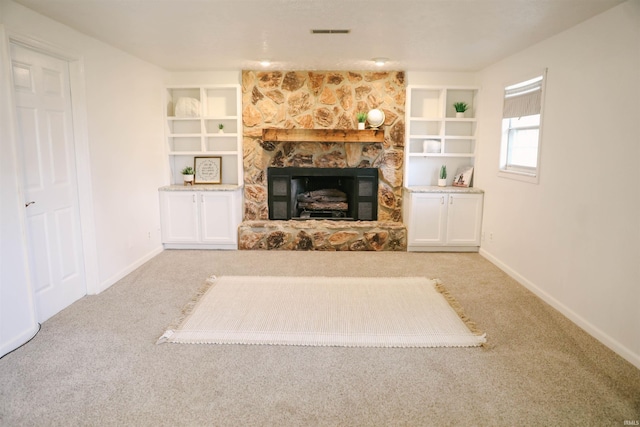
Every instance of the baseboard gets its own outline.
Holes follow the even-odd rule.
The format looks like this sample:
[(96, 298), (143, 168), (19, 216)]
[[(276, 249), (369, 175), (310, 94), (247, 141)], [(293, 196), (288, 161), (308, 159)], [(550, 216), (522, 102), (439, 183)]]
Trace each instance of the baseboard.
[(160, 253), (165, 249), (161, 246), (158, 247), (147, 254), (131, 264), (116, 274), (112, 276), (108, 279), (100, 283), (99, 287), (94, 294), (98, 294), (102, 292), (120, 280), (151, 259)]
[(576, 313), (554, 297), (543, 290), (493, 255), (484, 249), (480, 248), (479, 254), (502, 270), (515, 280), (558, 311), (578, 326), (633, 365), (640, 369), (640, 356), (616, 340), (581, 316)]

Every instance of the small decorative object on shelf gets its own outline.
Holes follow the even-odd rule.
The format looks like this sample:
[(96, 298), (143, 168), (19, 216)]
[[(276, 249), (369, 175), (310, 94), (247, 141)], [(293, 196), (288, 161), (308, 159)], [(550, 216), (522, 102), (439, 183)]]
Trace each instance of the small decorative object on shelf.
[(457, 173), (454, 178), (453, 186), (460, 187), (470, 187), (471, 182), (473, 173), (473, 166), (465, 166), (458, 169)]
[(463, 102), (457, 102), (453, 104), (453, 105), (456, 111), (456, 118), (464, 118), (464, 114), (468, 107), (467, 103)]
[(439, 177), (438, 182), (438, 186), (441, 187), (445, 187), (447, 182), (446, 177), (447, 179), (447, 176), (446, 165), (442, 165), (440, 169)]
[(365, 128), (365, 123), (367, 119), (367, 113), (365, 112), (358, 112), (356, 116), (358, 124), (358, 129), (360, 130), (364, 130)]
[(190, 166), (183, 168), (182, 173), (184, 181), (183, 185), (187, 186), (188, 185), (193, 185), (194, 177), (194, 169)]
[(221, 157), (194, 157), (195, 175), (195, 184), (221, 184)]
[(385, 115), (383, 111), (379, 109), (371, 109), (367, 114), (367, 120), (369, 124), (372, 129), (376, 130), (384, 123), (385, 119)]
[(218, 126), (219, 130), (219, 133), (224, 133), (224, 124), (220, 123)]
[(198, 99), (191, 97), (181, 97), (177, 99), (174, 111), (175, 117), (185, 118), (190, 117), (199, 117), (200, 113), (200, 102)]
[(423, 153), (441, 153), (441, 140), (428, 139), (423, 141)]

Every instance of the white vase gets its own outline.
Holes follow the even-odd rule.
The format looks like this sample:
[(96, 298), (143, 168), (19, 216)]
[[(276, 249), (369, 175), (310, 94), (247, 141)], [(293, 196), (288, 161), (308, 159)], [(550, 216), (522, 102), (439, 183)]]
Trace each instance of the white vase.
[(183, 175), (184, 183), (185, 186), (193, 183), (194, 177), (194, 175), (185, 175), (187, 174)]
[(456, 116), (454, 117), (459, 118), (464, 118), (465, 114), (464, 112), (456, 112)]
[(357, 129), (360, 130), (364, 130), (365, 128), (365, 123), (363, 122), (358, 122), (357, 127), (358, 125)]
[(447, 181), (446, 178), (444, 179), (438, 179), (438, 186), (440, 187), (444, 187), (447, 185)]

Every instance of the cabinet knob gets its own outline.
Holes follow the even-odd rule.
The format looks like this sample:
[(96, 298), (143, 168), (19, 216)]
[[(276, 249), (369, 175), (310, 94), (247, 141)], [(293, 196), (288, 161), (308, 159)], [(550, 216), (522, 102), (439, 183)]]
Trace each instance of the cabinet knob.
[(193, 203), (196, 203), (196, 195), (194, 194), (193, 193), (192, 198)]
[(444, 204), (444, 196), (441, 196), (441, 204)]
[(454, 200), (453, 196), (450, 196), (449, 201), (450, 204), (453, 204), (453, 200)]

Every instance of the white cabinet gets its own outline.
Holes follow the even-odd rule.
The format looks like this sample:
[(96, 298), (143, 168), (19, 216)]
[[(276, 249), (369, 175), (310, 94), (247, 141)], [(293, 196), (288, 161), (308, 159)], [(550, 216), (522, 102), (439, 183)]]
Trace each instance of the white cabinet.
[(194, 157), (221, 157), (221, 184), (242, 185), (243, 180), (242, 155), (241, 99), (240, 85), (209, 85), (195, 86), (172, 86), (165, 89), (165, 128), (170, 174), (170, 184), (182, 184), (183, 179), (181, 172), (185, 166), (194, 166)]
[[(448, 184), (451, 185), (454, 175), (461, 166), (474, 166), (477, 130), (476, 111), (478, 92), (476, 87), (439, 87), (410, 85), (407, 89), (405, 168), (404, 182), (406, 187), (436, 185), (440, 167), (446, 164), (448, 173)], [(454, 103), (466, 103), (468, 108), (462, 117), (456, 117)]]
[(482, 213), (483, 195), (480, 190), (470, 189), (466, 191), (460, 190), (453, 190), (449, 192), (440, 189), (427, 187), (405, 190), (404, 221), (408, 229), (408, 251), (478, 251), (480, 244)]
[(237, 249), (237, 230), (241, 220), (241, 190), (235, 186), (227, 191), (221, 190), (189, 191), (170, 186), (162, 188), (160, 192), (162, 241), (166, 248), (184, 249), (188, 248), (211, 249)]
[(200, 241), (199, 222), (198, 193), (194, 192), (164, 192), (160, 192), (161, 214), (161, 230), (163, 243), (195, 243)]

